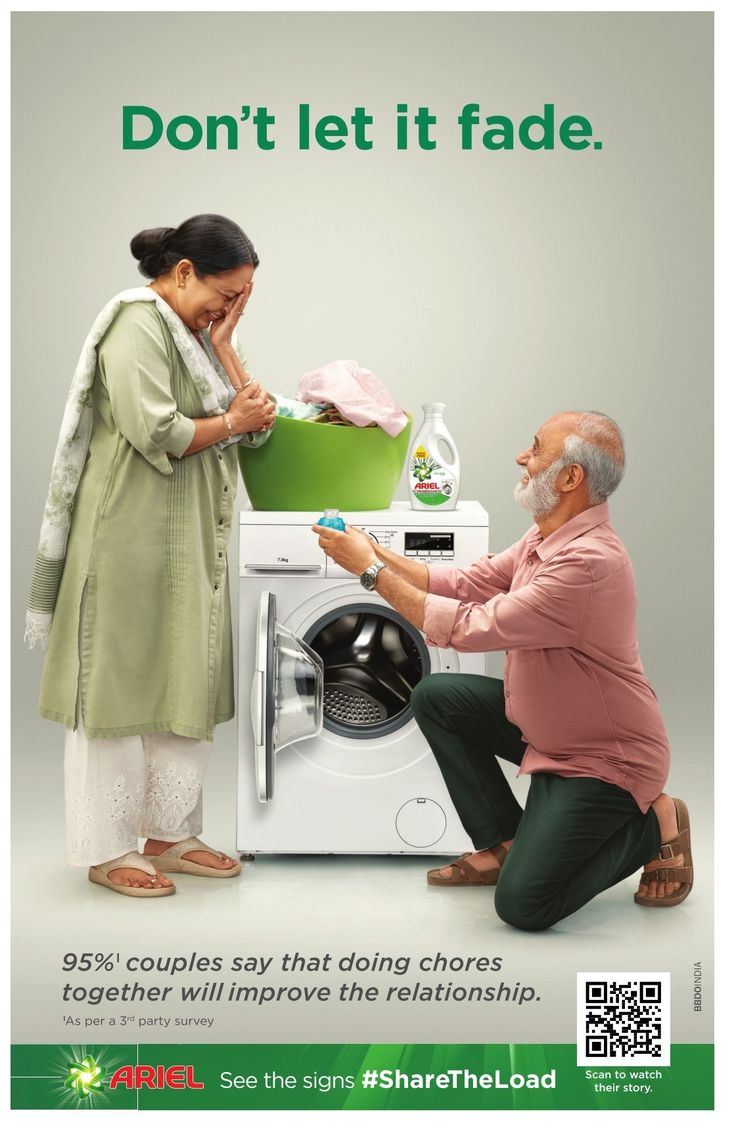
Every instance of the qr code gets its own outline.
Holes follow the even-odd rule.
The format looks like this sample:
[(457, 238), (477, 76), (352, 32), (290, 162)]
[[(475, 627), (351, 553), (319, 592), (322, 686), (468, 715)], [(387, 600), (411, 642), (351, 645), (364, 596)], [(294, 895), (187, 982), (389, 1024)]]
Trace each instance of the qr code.
[(577, 1065), (613, 1064), (670, 1066), (670, 974), (659, 972), (582, 972), (577, 975)]

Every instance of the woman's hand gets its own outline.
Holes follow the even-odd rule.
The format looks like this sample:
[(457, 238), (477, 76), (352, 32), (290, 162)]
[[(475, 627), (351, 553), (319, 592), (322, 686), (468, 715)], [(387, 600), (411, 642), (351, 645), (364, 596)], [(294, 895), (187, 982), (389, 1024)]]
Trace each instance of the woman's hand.
[(355, 575), (360, 575), (378, 559), (373, 542), (367, 534), (348, 525), (344, 532), (324, 526), (313, 525), (311, 530), (319, 536), (319, 545), (334, 562)]
[(224, 317), (220, 320), (212, 322), (210, 326), (210, 340), (216, 353), (231, 344), (232, 335), (237, 326), (239, 321), (242, 316), (253, 289), (253, 282), (246, 285), (241, 293), (237, 295), (225, 306), (226, 312)]
[(241, 390), (237, 392), (228, 409), (228, 414), (234, 434), (242, 434), (266, 430), (273, 426), (277, 409), (263, 387), (254, 381)]

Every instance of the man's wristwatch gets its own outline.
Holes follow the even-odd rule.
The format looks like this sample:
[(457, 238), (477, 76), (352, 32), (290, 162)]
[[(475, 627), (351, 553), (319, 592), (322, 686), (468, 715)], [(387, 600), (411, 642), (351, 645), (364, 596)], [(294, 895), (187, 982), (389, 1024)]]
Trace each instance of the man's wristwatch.
[(375, 590), (377, 581), (377, 577), (380, 571), (387, 566), (386, 564), (377, 560), (367, 569), (360, 575), (360, 583), (366, 590), (371, 591)]

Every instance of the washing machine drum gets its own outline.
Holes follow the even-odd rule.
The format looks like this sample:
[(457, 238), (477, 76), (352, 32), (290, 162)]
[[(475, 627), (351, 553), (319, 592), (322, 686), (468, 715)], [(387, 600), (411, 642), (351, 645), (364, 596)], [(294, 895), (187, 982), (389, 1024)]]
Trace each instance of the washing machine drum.
[(384, 735), (401, 727), (411, 718), (410, 700), (412, 689), (430, 669), (429, 654), (422, 635), (391, 609), (375, 603), (358, 603), (343, 607), (321, 617), (304, 633), (304, 640), (320, 657), (324, 666), (324, 725), (326, 729), (353, 738), (369, 738)]

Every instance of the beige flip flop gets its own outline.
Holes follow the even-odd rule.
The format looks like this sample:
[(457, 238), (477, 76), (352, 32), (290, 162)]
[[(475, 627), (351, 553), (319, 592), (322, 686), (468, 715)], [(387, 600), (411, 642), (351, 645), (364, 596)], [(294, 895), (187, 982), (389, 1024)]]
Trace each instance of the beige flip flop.
[(132, 851), (122, 856), (89, 868), (88, 875), (90, 881), (100, 885), (125, 896), (144, 898), (162, 897), (174, 894), (176, 890), (175, 886), (149, 888), (128, 886), (114, 883), (107, 876), (110, 871), (119, 868), (127, 868), (139, 870), (153, 877), (157, 877), (157, 870), (149, 861), (136, 851)]
[(233, 867), (226, 869), (221, 869), (196, 863), (182, 857), (182, 855), (196, 850), (208, 852), (223, 857), (227, 855), (206, 845), (198, 837), (191, 837), (180, 842), (172, 844), (168, 849), (159, 855), (144, 854), (143, 857), (156, 865), (161, 872), (174, 872), (206, 877), (221, 878), (230, 878), (238, 875), (241, 871), (241, 863), (236, 863)]

